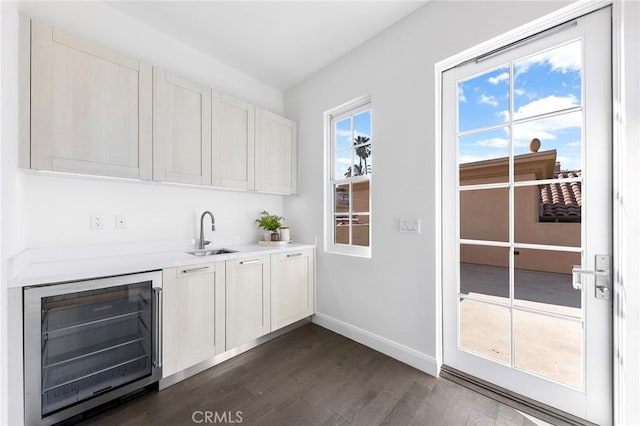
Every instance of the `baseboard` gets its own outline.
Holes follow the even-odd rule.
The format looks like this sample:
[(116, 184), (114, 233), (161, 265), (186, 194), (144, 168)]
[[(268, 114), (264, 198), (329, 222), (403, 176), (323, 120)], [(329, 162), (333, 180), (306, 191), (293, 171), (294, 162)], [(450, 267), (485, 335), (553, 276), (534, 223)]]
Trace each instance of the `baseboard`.
[(371, 348), (433, 376), (437, 376), (438, 372), (436, 359), (411, 348), (370, 332), (321, 313), (316, 313), (312, 318), (313, 323), (342, 335)]

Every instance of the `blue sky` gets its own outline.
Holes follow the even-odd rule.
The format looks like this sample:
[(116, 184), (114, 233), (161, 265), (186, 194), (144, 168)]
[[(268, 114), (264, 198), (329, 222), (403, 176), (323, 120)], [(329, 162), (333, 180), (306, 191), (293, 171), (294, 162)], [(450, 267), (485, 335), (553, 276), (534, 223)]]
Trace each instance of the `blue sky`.
[[(335, 123), (335, 143), (336, 141), (335, 152), (336, 157), (335, 166), (335, 179), (339, 179), (343, 178), (347, 170), (351, 165), (352, 152), (353, 148), (353, 138), (360, 136), (371, 138), (371, 111), (367, 110), (351, 117), (347, 117)], [(367, 159), (368, 164), (372, 165), (373, 155)], [(354, 162), (359, 163), (359, 158), (355, 156)]]
[[(511, 140), (516, 155), (529, 152), (528, 145), (532, 138), (537, 137), (542, 143), (540, 151), (556, 149), (562, 169), (581, 169), (581, 140), (582, 112), (576, 112), (515, 124), (511, 136), (507, 126), (510, 119), (518, 120), (581, 105), (581, 41), (575, 41), (514, 62), (512, 76), (507, 64), (467, 80), (458, 83), (459, 133), (486, 127), (504, 124), (504, 127), (484, 132), (459, 137), (459, 159), (461, 163), (507, 156)], [(513, 96), (514, 110), (510, 112), (510, 79), (513, 79)]]

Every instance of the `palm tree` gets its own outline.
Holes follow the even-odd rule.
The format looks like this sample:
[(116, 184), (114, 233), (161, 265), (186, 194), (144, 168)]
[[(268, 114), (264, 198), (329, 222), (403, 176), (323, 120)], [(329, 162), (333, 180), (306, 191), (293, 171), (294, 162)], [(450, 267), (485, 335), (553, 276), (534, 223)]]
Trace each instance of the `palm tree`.
[[(371, 168), (367, 163), (367, 159), (371, 156), (371, 144), (363, 145), (370, 141), (370, 138), (366, 136), (359, 136), (354, 139), (354, 143), (356, 155), (360, 158), (360, 174), (366, 174), (370, 173)], [(364, 168), (362, 163), (364, 160)]]
[[(353, 172), (355, 173), (355, 176), (358, 176), (363, 174), (362, 162), (358, 165), (359, 164), (354, 164)], [(352, 175), (352, 169), (350, 166), (345, 173), (344, 176), (347, 177), (351, 177)]]

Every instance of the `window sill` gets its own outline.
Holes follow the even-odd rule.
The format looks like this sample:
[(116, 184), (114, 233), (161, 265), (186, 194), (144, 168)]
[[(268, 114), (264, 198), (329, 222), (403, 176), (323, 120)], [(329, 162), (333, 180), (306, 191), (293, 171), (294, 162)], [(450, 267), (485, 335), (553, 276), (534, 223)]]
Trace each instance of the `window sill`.
[(371, 247), (344, 246), (331, 244), (331, 245), (326, 246), (324, 252), (328, 254), (342, 255), (354, 257), (364, 258), (371, 259)]

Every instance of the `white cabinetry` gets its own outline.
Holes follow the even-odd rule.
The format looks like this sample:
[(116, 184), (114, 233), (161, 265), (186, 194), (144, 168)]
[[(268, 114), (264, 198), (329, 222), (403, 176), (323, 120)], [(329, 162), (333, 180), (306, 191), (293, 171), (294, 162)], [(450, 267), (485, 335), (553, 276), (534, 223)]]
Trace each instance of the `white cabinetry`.
[(255, 112), (255, 187), (257, 191), (292, 194), (297, 192), (297, 127), (295, 122), (278, 115), (256, 107)]
[(154, 67), (153, 74), (153, 180), (188, 184), (211, 185), (212, 170), (211, 143), (211, 126), (212, 122), (211, 103), (212, 89), (191, 82)]
[(254, 106), (224, 94), (217, 96), (214, 93), (213, 104), (213, 186), (250, 190), (254, 189)]
[(265, 255), (226, 261), (226, 350), (231, 349), (270, 332), (270, 257)]
[(307, 317), (314, 313), (314, 249), (309, 249), (294, 252), (271, 254), (271, 329), (275, 330)]
[(225, 262), (215, 262), (163, 270), (163, 378), (206, 360), (225, 351)]
[[(141, 179), (152, 179), (152, 74), (151, 67), (131, 58), (65, 33), (48, 25), (31, 21), (30, 126), (30, 167), (35, 169)], [(30, 123), (23, 116), (23, 123)]]

